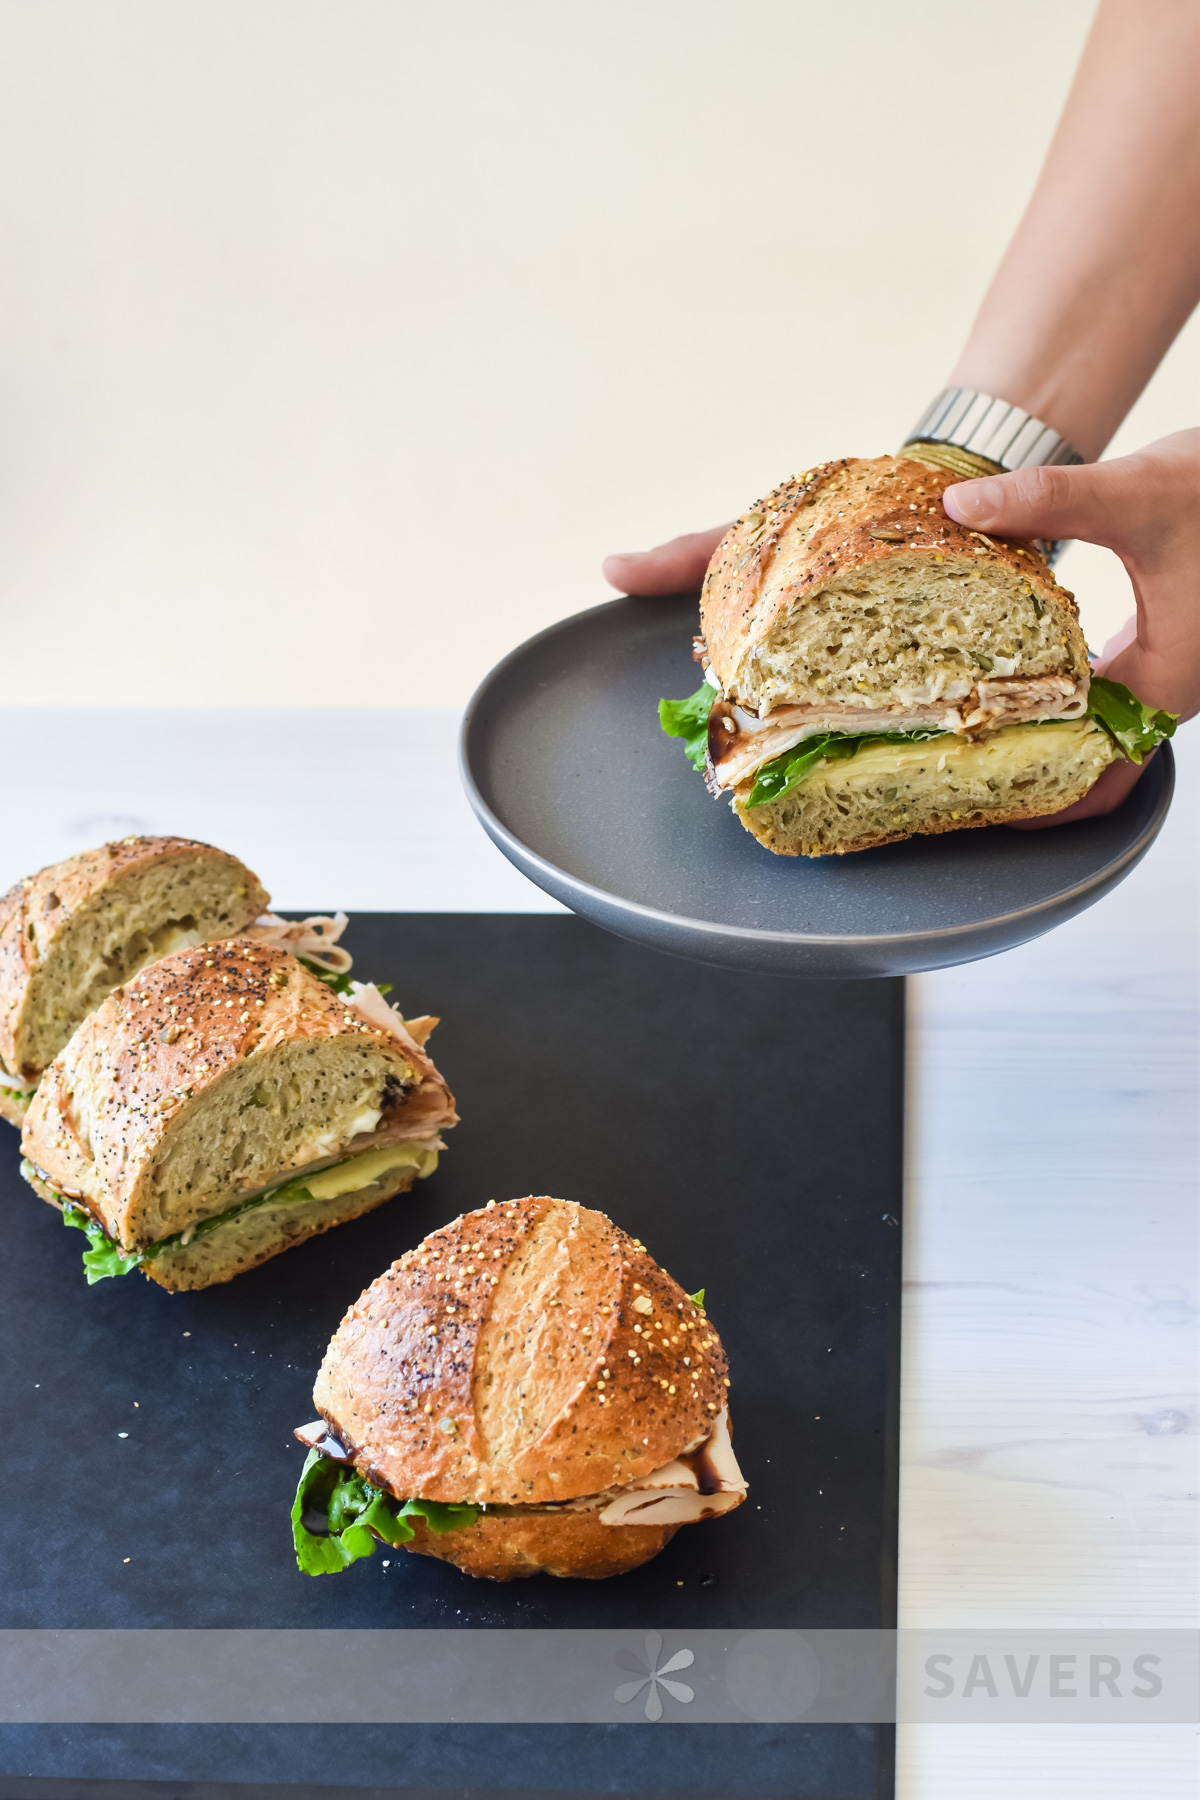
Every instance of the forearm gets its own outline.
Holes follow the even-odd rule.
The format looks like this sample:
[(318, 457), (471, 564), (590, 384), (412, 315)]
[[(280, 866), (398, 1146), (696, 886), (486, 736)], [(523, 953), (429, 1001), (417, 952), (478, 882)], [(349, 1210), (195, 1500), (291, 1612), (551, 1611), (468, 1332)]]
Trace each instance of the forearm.
[(1090, 460), (1100, 454), (1200, 297), (1200, 4), (1195, 0), (1102, 0), (1073, 88), (1030, 205), (992, 282), (950, 382), (1017, 403), (1064, 435)]

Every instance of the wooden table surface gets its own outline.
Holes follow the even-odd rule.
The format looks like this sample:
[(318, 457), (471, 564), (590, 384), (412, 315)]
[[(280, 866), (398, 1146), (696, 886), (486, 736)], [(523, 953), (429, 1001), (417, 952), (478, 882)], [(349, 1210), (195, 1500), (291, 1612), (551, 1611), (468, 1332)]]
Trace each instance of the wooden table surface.
[[(1197, 1626), (1200, 1477), (1197, 1095), (1200, 738), (1179, 742), (1179, 791), (1163, 835), (1139, 870), (1085, 916), (1016, 953), (911, 981), (900, 1587), (904, 1626)], [(462, 799), (455, 764), (456, 716), (444, 711), (12, 710), (0, 716), (0, 764), (6, 771), (0, 875), (4, 880), (124, 831), (174, 831), (214, 841), (240, 854), (266, 879), (280, 908), (558, 911), (491, 848)], [(898, 1793), (906, 1800), (1195, 1798), (1200, 1770), (1195, 1726), (901, 1727)]]

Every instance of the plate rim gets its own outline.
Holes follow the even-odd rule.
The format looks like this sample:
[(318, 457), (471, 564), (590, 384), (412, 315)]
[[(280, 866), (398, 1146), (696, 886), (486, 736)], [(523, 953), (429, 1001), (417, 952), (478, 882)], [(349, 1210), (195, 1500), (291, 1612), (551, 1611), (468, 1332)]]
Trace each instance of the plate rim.
[(806, 933), (720, 923), (671, 912), (621, 896), (560, 868), (524, 842), (497, 816), (482, 793), (472, 768), (470, 737), (480, 709), (510, 666), (536, 647), (594, 615), (620, 608), (627, 600), (645, 598), (651, 604), (692, 595), (652, 597), (620, 596), (566, 616), (522, 641), (497, 662), (477, 686), (464, 711), (458, 734), (458, 761), (460, 777), (470, 806), (491, 840), (525, 873), (534, 866), (553, 878), (550, 883), (535, 883), (558, 898), (555, 883), (618, 912), (676, 931), (685, 930), (706, 938), (779, 946), (866, 949), (949, 942), (1007, 924), (1033, 920), (1046, 911), (1056, 911), (1104, 883), (1115, 884), (1148, 849), (1161, 830), (1175, 790), (1175, 760), (1169, 740), (1159, 746), (1154, 760), (1161, 758), (1162, 790), (1144, 827), (1118, 857), (1096, 873), (1028, 906), (951, 926), (898, 932), (842, 934)]

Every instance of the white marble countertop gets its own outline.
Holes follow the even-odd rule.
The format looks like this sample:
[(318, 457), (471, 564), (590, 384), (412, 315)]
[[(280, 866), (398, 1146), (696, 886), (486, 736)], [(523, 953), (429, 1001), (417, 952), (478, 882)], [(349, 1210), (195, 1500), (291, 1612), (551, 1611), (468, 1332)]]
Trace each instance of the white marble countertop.
[[(910, 982), (909, 1135), (906, 1211), (900, 1621), (917, 1627), (1197, 1625), (1200, 1408), (1197, 1053), (1200, 1010), (1196, 922), (1200, 847), (1200, 741), (1185, 735), (1178, 746), (1181, 782), (1166, 830), (1146, 860), (1116, 892), (1078, 920), (1018, 952)], [(281, 908), (559, 911), (501, 858), (475, 824), (458, 787), (454, 714), (440, 711), (9, 710), (0, 717), (0, 760), (6, 769), (1, 861), (10, 878), (123, 831), (177, 831), (233, 849), (265, 876)], [(1159, 1800), (1196, 1793), (1200, 1762), (1194, 1726), (901, 1727), (899, 1793), (906, 1800), (969, 1800), (981, 1796)]]

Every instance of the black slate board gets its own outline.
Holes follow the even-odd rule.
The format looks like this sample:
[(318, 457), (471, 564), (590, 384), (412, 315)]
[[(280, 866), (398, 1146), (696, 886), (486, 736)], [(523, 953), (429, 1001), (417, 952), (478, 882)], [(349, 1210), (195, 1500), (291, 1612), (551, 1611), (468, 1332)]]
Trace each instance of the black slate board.
[[(346, 938), (363, 978), (392, 979), (403, 1010), (443, 1015), (432, 1046), (464, 1116), (437, 1175), (412, 1195), (206, 1293), (172, 1297), (137, 1276), (86, 1288), (78, 1260), (83, 1241), (29, 1193), (7, 1155), (0, 1176), (6, 1255), (0, 1273), (0, 1353), (5, 1443), (26, 1447), (37, 1493), (7, 1506), (0, 1538), (0, 1627), (77, 1627), (869, 1627), (895, 1624), (903, 1010), (902, 982), (799, 982), (700, 967), (631, 946), (571, 917), (370, 915), (355, 918)], [(426, 1558), (374, 1559), (339, 1576), (312, 1581), (295, 1572), (286, 1517), (302, 1455), (289, 1431), (311, 1414), (311, 1378), (346, 1305), (401, 1251), (457, 1212), (525, 1192), (552, 1192), (610, 1211), (689, 1289), (703, 1285), (732, 1362), (735, 1439), (752, 1500), (726, 1522), (683, 1531), (660, 1558), (619, 1582), (478, 1584)], [(819, 1795), (852, 1800), (891, 1792), (891, 1729), (848, 1726), (681, 1725), (663, 1722), (652, 1730), (605, 1726), (0, 1727), (2, 1776), (123, 1781), (341, 1783), (407, 1794)]]

